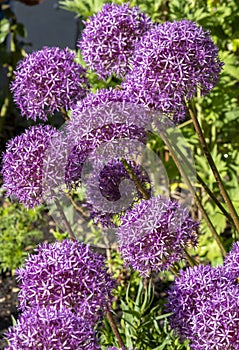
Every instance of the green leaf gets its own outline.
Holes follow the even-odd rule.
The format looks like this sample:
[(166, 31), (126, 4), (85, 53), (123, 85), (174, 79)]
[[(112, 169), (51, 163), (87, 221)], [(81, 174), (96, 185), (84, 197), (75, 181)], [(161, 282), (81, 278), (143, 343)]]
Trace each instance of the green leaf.
[(2, 19), (0, 22), (0, 44), (3, 43), (10, 31), (10, 24), (8, 20), (6, 19)]

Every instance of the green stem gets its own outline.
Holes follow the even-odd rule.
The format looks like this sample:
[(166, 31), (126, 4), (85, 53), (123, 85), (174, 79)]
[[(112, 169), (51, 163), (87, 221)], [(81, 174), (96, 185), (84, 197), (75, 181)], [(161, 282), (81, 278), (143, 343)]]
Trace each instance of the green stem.
[(70, 224), (67, 219), (64, 212), (58, 199), (56, 197), (54, 200), (57, 208), (59, 212), (64, 225), (66, 230), (68, 233), (72, 241), (76, 241), (77, 240), (75, 235), (72, 229)]
[(193, 187), (181, 163), (176, 156), (176, 155), (171, 145), (168, 141), (169, 137), (161, 132), (161, 137), (162, 137), (170, 152), (175, 163), (181, 174), (184, 178), (189, 190), (193, 196), (196, 204), (201, 212), (202, 215), (211, 232), (219, 247), (223, 256), (225, 257), (226, 256), (226, 252), (222, 244), (221, 240), (212, 223), (200, 200), (198, 196), (195, 192)]
[(124, 159), (121, 159), (121, 161), (129, 175), (131, 179), (135, 184), (135, 185), (142, 195), (144, 199), (148, 200), (149, 198), (150, 200), (150, 196), (146, 189), (143, 186), (138, 178), (135, 174), (132, 168), (128, 162)]
[[(197, 178), (199, 182), (210, 197), (215, 203), (221, 211), (226, 217), (230, 223), (234, 224), (230, 215), (225, 209), (214, 194), (206, 184), (200, 176), (201, 175), (197, 174)], [(194, 170), (191, 164), (181, 151), (179, 147), (178, 148), (176, 144), (174, 144), (174, 147), (176, 151), (187, 165), (191, 172), (195, 171)]]
[(226, 204), (231, 215), (231, 217), (233, 221), (238, 232), (239, 234), (239, 220), (238, 215), (228, 194), (226, 190), (222, 180), (211, 154), (206, 142), (200, 125), (197, 118), (191, 109), (188, 107), (189, 112), (194, 125), (195, 130), (197, 134), (203, 151), (208, 161), (210, 167), (212, 171), (219, 188), (221, 194)]
[(193, 267), (198, 265), (198, 264), (194, 258), (190, 255), (186, 249), (187, 248), (183, 248), (184, 252), (185, 252), (186, 258), (187, 259), (190, 266)]
[(113, 332), (118, 342), (120, 347), (123, 349), (125, 348), (124, 345), (123, 341), (119, 333), (118, 329), (114, 320), (110, 311), (108, 310), (107, 309), (106, 314), (107, 318), (109, 322)]

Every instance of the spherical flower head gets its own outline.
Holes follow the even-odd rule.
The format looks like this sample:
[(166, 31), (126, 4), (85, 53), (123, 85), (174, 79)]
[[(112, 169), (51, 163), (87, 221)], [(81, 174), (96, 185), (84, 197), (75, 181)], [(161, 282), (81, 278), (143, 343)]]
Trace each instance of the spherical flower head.
[(238, 286), (233, 285), (224, 274), (223, 267), (214, 268), (208, 265), (206, 266), (200, 265), (193, 268), (189, 268), (185, 271), (181, 271), (180, 276), (176, 278), (172, 287), (168, 294), (168, 299), (167, 310), (173, 314), (170, 317), (170, 323), (173, 329), (184, 339), (190, 339), (190, 348), (197, 350), (206, 349), (212, 349), (216, 343), (218, 349), (228, 349), (226, 350), (238, 349), (238, 343), (239, 317), (238, 303), (239, 291)]
[[(88, 181), (87, 194), (87, 202), (90, 207), (91, 212), (91, 216), (96, 223), (100, 224), (104, 227), (114, 227), (112, 220), (114, 214), (128, 209), (136, 202), (140, 199), (142, 199), (142, 194), (136, 187), (121, 160), (117, 159), (113, 159), (105, 165), (104, 165), (100, 172), (96, 171), (95, 173), (91, 174), (90, 181)], [(140, 166), (134, 162), (129, 161), (128, 164), (142, 186), (147, 193), (150, 194), (150, 183), (150, 179)], [(106, 210), (102, 212), (102, 200), (107, 202), (109, 206), (103, 207)]]
[(122, 217), (122, 223), (117, 232), (121, 254), (125, 262), (143, 275), (147, 276), (150, 271), (161, 271), (169, 269), (174, 262), (178, 261), (184, 257), (184, 249), (190, 245), (195, 246), (197, 242), (198, 223), (192, 220), (189, 215), (188, 210), (179, 205), (176, 201), (167, 200), (158, 196), (150, 199), (142, 201), (137, 204)]
[(32, 308), (22, 313), (14, 327), (10, 327), (6, 335), (9, 342), (9, 347), (5, 350), (42, 350), (46, 349), (57, 350), (74, 350), (78, 349), (91, 350), (99, 350), (100, 346), (97, 344), (94, 330), (92, 326), (82, 318), (78, 317), (66, 308), (61, 308), (59, 309), (51, 306), (46, 308)]
[(71, 108), (76, 101), (85, 97), (88, 90), (88, 85), (85, 73), (86, 73), (82, 66), (74, 62), (75, 54), (66, 49), (61, 49), (57, 47), (44, 47), (43, 49), (32, 53), (18, 63), (15, 73), (15, 79), (11, 85), (11, 90), (14, 96), (14, 100), (21, 111), (22, 115), (27, 117), (36, 121), (37, 117), (45, 121), (47, 120), (48, 116), (53, 114), (63, 108), (67, 110)]
[(68, 166), (66, 170), (66, 183), (71, 186), (78, 185), (81, 175), (83, 165), (95, 149), (106, 143), (116, 143), (123, 139), (138, 140), (145, 143), (147, 139), (147, 128), (150, 122), (149, 117), (149, 112), (143, 107), (135, 105), (129, 102), (129, 97), (123, 91), (110, 89), (103, 89), (94, 94), (90, 94), (83, 100), (78, 103), (72, 110), (72, 116), (66, 127), (66, 134), (68, 139), (69, 151), (69, 157)]
[(89, 246), (82, 243), (65, 240), (62, 242), (57, 242), (53, 244), (46, 243), (39, 246), (36, 250), (37, 254), (33, 254), (29, 255), (23, 267), (17, 270), (18, 281), (21, 279), (19, 297), (20, 309), (24, 310), (30, 307), (44, 307), (50, 305), (57, 307), (67, 307), (76, 314), (83, 317), (92, 323), (97, 321), (102, 315), (103, 311), (111, 301), (112, 295), (112, 291), (115, 285), (114, 281), (108, 273), (104, 263), (104, 258), (90, 250)]
[(84, 59), (92, 70), (95, 70), (102, 79), (113, 74), (121, 77), (125, 75), (129, 67), (129, 60), (132, 55), (135, 45), (141, 37), (152, 25), (150, 18), (145, 14), (139, 11), (139, 7), (131, 7), (127, 4), (118, 5), (116, 4), (104, 4), (102, 10), (90, 18), (88, 22), (85, 23), (85, 29), (83, 30), (82, 37), (78, 44)]
[(235, 242), (237, 243), (234, 243), (232, 249), (228, 254), (225, 259), (224, 264), (224, 269), (225, 273), (228, 278), (236, 283), (238, 283), (239, 275), (239, 242)]
[(42, 203), (43, 199), (42, 197), (43, 193), (42, 185), (43, 165), (44, 156), (52, 138), (56, 135), (57, 130), (48, 125), (45, 126), (39, 125), (30, 128), (20, 135), (10, 140), (7, 144), (6, 151), (3, 155), (3, 159), (2, 174), (7, 196), (14, 196), (29, 209)]
[(194, 95), (195, 97), (198, 87), (203, 95), (209, 92), (214, 86), (218, 80), (222, 65), (218, 56), (218, 49), (212, 40), (209, 33), (195, 23), (187, 20), (180, 20), (182, 21), (167, 22), (154, 27), (142, 37), (142, 39), (136, 46), (134, 55), (132, 59), (132, 69), (127, 76), (124, 87), (133, 93), (136, 99), (143, 102), (147, 105), (173, 117), (176, 122), (185, 119), (185, 107), (184, 98), (191, 99)]
[(168, 293), (168, 301), (167, 308), (169, 312), (173, 312), (173, 314), (170, 318), (170, 322), (173, 329), (177, 330), (180, 336), (184, 338), (189, 338), (195, 323), (195, 317), (200, 313), (203, 306), (207, 301), (210, 296), (214, 294), (218, 287), (223, 288), (227, 283), (227, 279), (222, 274), (222, 269), (218, 268), (214, 268), (209, 265), (199, 265), (193, 268), (187, 268), (185, 271), (181, 270), (180, 275), (175, 281), (171, 289)]

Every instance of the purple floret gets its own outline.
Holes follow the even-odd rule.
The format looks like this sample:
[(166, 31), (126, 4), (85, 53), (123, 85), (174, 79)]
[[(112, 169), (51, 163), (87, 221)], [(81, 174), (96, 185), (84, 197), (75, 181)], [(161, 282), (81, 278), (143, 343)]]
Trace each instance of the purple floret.
[(31, 127), (22, 134), (14, 138), (7, 143), (6, 151), (3, 156), (2, 174), (7, 196), (14, 196), (27, 207), (31, 208), (42, 203), (43, 199), (43, 189), (42, 185), (44, 157), (52, 138), (56, 136), (57, 130), (48, 125), (44, 126), (40, 125)]
[(37, 117), (46, 121), (49, 115), (53, 115), (55, 111), (58, 111), (62, 108), (68, 110), (79, 100), (85, 97), (88, 90), (88, 85), (85, 73), (85, 69), (80, 65), (74, 62), (75, 54), (67, 49), (61, 49), (57, 47), (44, 47), (43, 49), (32, 53), (18, 63), (15, 73), (15, 79), (11, 85), (11, 90), (14, 96), (14, 100), (20, 109), (23, 116), (36, 121)]
[(51, 306), (44, 308), (32, 308), (24, 312), (19, 318), (15, 326), (14, 327), (10, 327), (6, 335), (10, 345), (5, 349), (7, 350), (59, 350), (100, 350), (100, 346), (97, 344), (95, 332), (92, 326), (82, 318), (78, 317), (67, 308), (58, 308)]
[(79, 316), (85, 317), (88, 321), (93, 322), (97, 321), (102, 315), (103, 311), (107, 308), (112, 298), (112, 291), (115, 286), (115, 282), (107, 272), (104, 258), (90, 250), (89, 246), (82, 243), (65, 240), (61, 243), (57, 242), (53, 244), (45, 243), (39, 246), (36, 250), (36, 254), (29, 255), (23, 267), (16, 270), (17, 278), (21, 281), (20, 285), (19, 300), (21, 310), (25, 310), (31, 307), (43, 307), (53, 305), (59, 308), (66, 307)]
[(225, 259), (224, 264), (224, 270), (227, 277), (231, 280), (238, 283), (239, 275), (239, 242), (235, 242), (237, 243), (234, 243), (232, 249), (228, 254)]
[(139, 7), (131, 7), (127, 4), (118, 5), (116, 4), (104, 4), (102, 10), (89, 19), (89, 22), (85, 22), (85, 29), (83, 30), (82, 37), (78, 44), (84, 59), (92, 70), (95, 70), (102, 79), (113, 74), (121, 77), (125, 75), (129, 68), (129, 61), (134, 49), (135, 45), (139, 40), (143, 34), (149, 30), (152, 25), (150, 18), (145, 14), (139, 11)]
[(126, 77), (126, 82), (122, 84), (124, 88), (135, 97), (136, 102), (145, 104), (151, 108), (155, 109), (172, 117), (176, 123), (185, 119), (185, 112), (186, 110), (184, 98), (191, 99), (194, 95), (195, 97), (198, 87), (203, 95), (209, 92), (214, 86), (218, 80), (222, 65), (218, 56), (218, 49), (211, 39), (209, 32), (200, 27), (196, 23), (186, 20), (181, 21), (167, 22), (156, 26), (144, 35), (142, 39), (136, 46), (134, 55), (132, 59), (132, 69)]
[(198, 229), (199, 224), (191, 219), (187, 209), (182, 207), (175, 201), (167, 200), (157, 196), (137, 204), (122, 217), (122, 223), (117, 232), (121, 254), (127, 265), (130, 265), (142, 275), (146, 276), (152, 271), (161, 271), (169, 269), (173, 263), (180, 260), (185, 257), (184, 248), (187, 248), (189, 245), (196, 246)]

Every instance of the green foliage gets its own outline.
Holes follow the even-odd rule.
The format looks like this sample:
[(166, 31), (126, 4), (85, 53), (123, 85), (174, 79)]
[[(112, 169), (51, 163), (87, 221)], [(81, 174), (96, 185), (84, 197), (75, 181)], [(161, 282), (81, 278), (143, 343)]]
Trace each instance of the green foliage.
[(101, 10), (103, 4), (107, 1), (103, 0), (60, 0), (59, 3), (60, 7), (69, 11), (74, 12), (79, 16), (84, 17), (82, 18), (87, 18), (91, 16), (95, 13)]
[[(120, 301), (120, 306), (122, 313), (119, 327), (118, 328), (125, 344), (126, 348), (149, 350), (168, 350), (172, 349), (179, 350), (185, 350), (189, 349), (186, 341), (184, 344), (180, 343), (179, 339), (175, 337), (169, 326), (168, 319), (169, 314), (165, 313), (163, 309), (164, 300), (155, 300), (154, 287), (150, 281), (140, 279), (134, 294), (132, 293), (130, 283), (128, 285), (125, 296)], [(101, 344), (105, 346), (114, 344), (116, 347), (116, 344), (107, 320), (105, 320), (101, 336)]]
[(8, 200), (4, 200), (0, 209), (0, 273), (8, 270), (12, 272), (22, 264), (24, 259), (33, 249), (43, 236), (42, 231), (38, 228), (41, 221), (41, 208), (39, 207), (28, 211), (25, 207), (16, 203), (12, 203)]
[(5, 89), (1, 89), (0, 94), (0, 132), (2, 131), (4, 126), (6, 117), (14, 108), (12, 101), (12, 97), (9, 88), (9, 86), (13, 78), (13, 72), (16, 66), (17, 62), (25, 56), (25, 52), (23, 49), (23, 43), (21, 39), (26, 37), (26, 31), (24, 26), (20, 23), (18, 23), (15, 15), (8, 5), (4, 5), (7, 7), (4, 11), (4, 18), (0, 22), (0, 67), (5, 69), (7, 81), (7, 86)]

